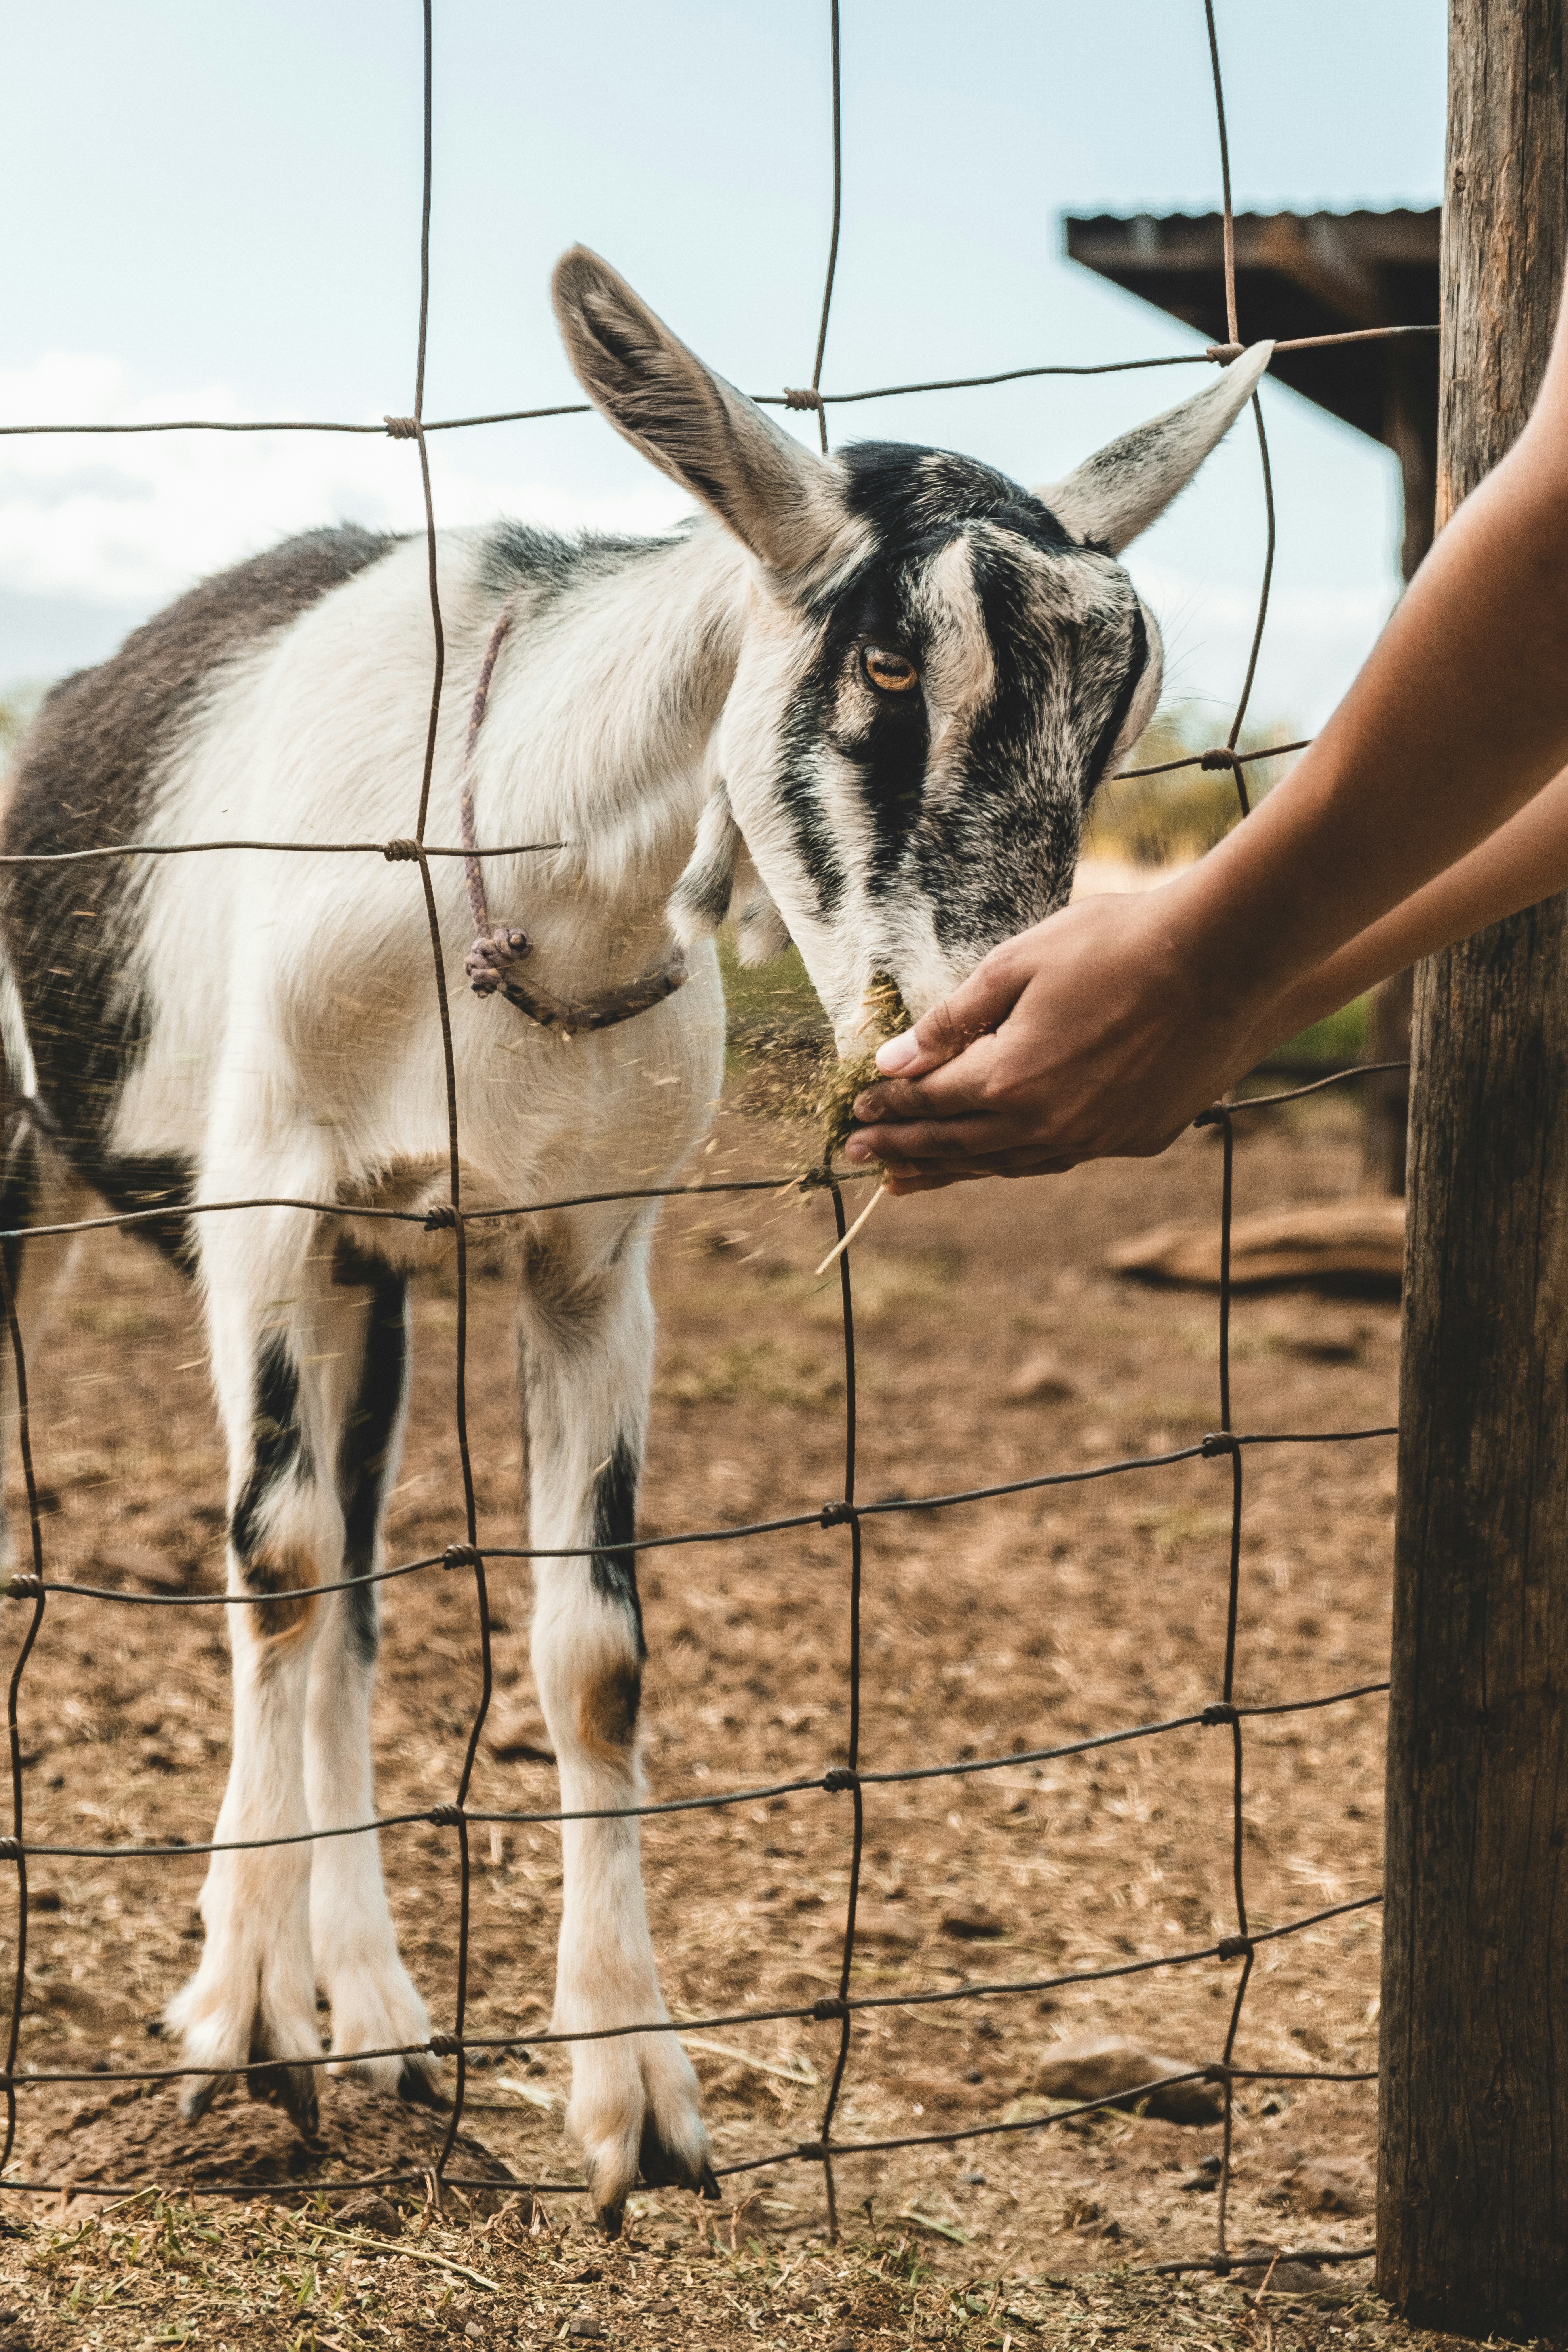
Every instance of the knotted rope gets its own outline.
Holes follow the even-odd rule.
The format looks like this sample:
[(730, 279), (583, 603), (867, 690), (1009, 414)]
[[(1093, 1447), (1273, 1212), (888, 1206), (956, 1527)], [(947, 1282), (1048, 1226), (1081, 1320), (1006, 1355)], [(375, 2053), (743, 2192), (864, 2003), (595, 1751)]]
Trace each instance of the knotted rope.
[(475, 926), (475, 939), (464, 961), (471, 991), (481, 997), (498, 992), (542, 1027), (558, 1029), (564, 1037), (613, 1025), (658, 1003), (684, 983), (687, 972), (683, 949), (672, 943), (662, 964), (654, 971), (584, 1000), (565, 1000), (523, 980), (521, 966), (533, 946), (523, 929), (493, 921), (489, 909), (483, 863), (478, 853), (472, 763), (478, 738), (487, 709), (495, 664), (514, 616), (510, 604), (504, 604), (488, 642), (476, 685), (464, 748), (460, 795), (460, 825), (468, 897)]

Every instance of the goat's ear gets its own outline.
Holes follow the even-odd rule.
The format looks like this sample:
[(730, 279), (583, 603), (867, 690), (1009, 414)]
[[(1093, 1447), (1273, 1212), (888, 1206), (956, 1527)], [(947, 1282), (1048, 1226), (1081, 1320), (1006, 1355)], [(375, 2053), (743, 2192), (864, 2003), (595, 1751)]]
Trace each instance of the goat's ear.
[(703, 365), (602, 257), (579, 245), (562, 257), (553, 274), (552, 297), (573, 371), (597, 408), (642, 454), (704, 502), (763, 560), (785, 573), (801, 570), (822, 554), (846, 521), (832, 468), (779, 428), (749, 398)]
[(1118, 553), (1162, 514), (1221, 439), (1252, 394), (1273, 352), (1272, 341), (1255, 344), (1226, 366), (1219, 379), (1193, 398), (1105, 446), (1059, 482), (1040, 488), (1036, 493), (1072, 537)]
[(725, 787), (721, 782), (701, 813), (692, 856), (675, 886), (668, 909), (675, 938), (685, 948), (715, 934), (729, 915), (738, 865), (744, 849), (743, 837), (732, 814)]
[(721, 782), (702, 812), (692, 857), (676, 885), (668, 908), (673, 934), (683, 948), (712, 936), (733, 913), (737, 897), (742, 902), (735, 919), (740, 961), (748, 966), (760, 965), (783, 953), (791, 944), (788, 930), (752, 858)]
[(784, 953), (791, 945), (791, 937), (783, 916), (767, 887), (759, 876), (736, 921), (737, 944), (740, 961), (746, 967), (762, 966)]

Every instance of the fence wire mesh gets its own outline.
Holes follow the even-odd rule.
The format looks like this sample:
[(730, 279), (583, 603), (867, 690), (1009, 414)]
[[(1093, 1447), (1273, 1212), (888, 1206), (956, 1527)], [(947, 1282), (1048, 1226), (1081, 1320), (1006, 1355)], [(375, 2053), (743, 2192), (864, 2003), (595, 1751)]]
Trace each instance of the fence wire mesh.
[[(85, 850), (0, 856), (5, 866), (246, 850), (323, 856), (375, 856), (418, 867), (440, 1023), (447, 1135), (448, 1202), (427, 1213), (274, 1196), (192, 1202), (180, 1214), (201, 1217), (268, 1206), (330, 1218), (386, 1219), (452, 1233), (457, 1279), (452, 1412), (462, 1483), (463, 1535), (442, 1549), (356, 1578), (297, 1589), (300, 1600), (437, 1570), (464, 1570), (471, 1580), (481, 1686), (449, 1801), (284, 1838), (190, 1843), (71, 1843), (29, 1837), (25, 1822), (21, 1708), (25, 1675), (49, 1604), (80, 1600), (153, 1609), (266, 1607), (264, 1594), (140, 1591), (50, 1579), (47, 1571), (41, 1497), (34, 1468), (26, 1360), (5, 1253), (0, 1249), (0, 1291), (15, 1370), (20, 1460), (26, 1489), (32, 1569), (10, 1577), (9, 1595), (32, 1606), (8, 1681), (7, 1720), (13, 1827), (0, 1852), (16, 1874), (16, 1958), (1, 2083), (7, 2108), (0, 2184), (11, 2191), (60, 2194), (72, 2182), (23, 2179), (11, 2170), (21, 2094), (50, 2084), (154, 2084), (207, 2072), (203, 2066), (25, 2068), (19, 2063), (26, 1993), (28, 1865), (32, 1857), (176, 1858), (433, 1824), (452, 1833), (458, 1900), (456, 1990), (450, 2026), (423, 2043), (353, 2053), (369, 2058), (434, 2054), (455, 2062), (450, 2110), (436, 2164), (310, 2182), (330, 2190), (427, 2182), (492, 2190), (499, 2183), (451, 2168), (468, 2094), (468, 2053), (789, 2020), (837, 2028), (837, 2046), (817, 2136), (715, 2168), (720, 2179), (794, 2163), (821, 2168), (830, 2232), (837, 2230), (837, 2165), (859, 2156), (1042, 2131), (1183, 2083), (1209, 2082), (1224, 2097), (1214, 2255), (1149, 2266), (1160, 2272), (1233, 2267), (1226, 2234), (1237, 2084), (1369, 2082), (1376, 2070), (1247, 2068), (1236, 2056), (1258, 1948), (1381, 1901), (1375, 1890), (1259, 1930), (1249, 1924), (1245, 1868), (1247, 1724), (1366, 1699), (1388, 1690), (1384, 1680), (1254, 1706), (1236, 1701), (1246, 1457), (1248, 1448), (1386, 1441), (1394, 1427), (1281, 1432), (1236, 1430), (1229, 1395), (1235, 1123), (1395, 1064), (1358, 1065), (1284, 1092), (1215, 1104), (1194, 1123), (1221, 1131), (1217, 1427), (1194, 1445), (947, 1493), (866, 1502), (856, 1499), (857, 1397), (851, 1251), (838, 1256), (844, 1371), (843, 1493), (821, 1506), (737, 1526), (693, 1528), (626, 1543), (550, 1550), (481, 1541), (468, 1422), (468, 1224), (604, 1202), (801, 1189), (822, 1191), (840, 1243), (847, 1232), (843, 1187), (862, 1178), (826, 1165), (756, 1180), (620, 1190), (469, 1212), (463, 1207), (457, 1079), (444, 953), (429, 860), (459, 856), (508, 856), (562, 846), (551, 842), (472, 849), (426, 839), (446, 661), (428, 434), (588, 412), (584, 402), (428, 421), (423, 415), (429, 307), (435, 49), (433, 0), (425, 0), (420, 295), (412, 412), (374, 424), (298, 419), (0, 425), (0, 435), (301, 431), (381, 435), (415, 445), (421, 471), (434, 660), (414, 832), (388, 842), (262, 840), (110, 843)], [(866, 1523), (889, 1514), (952, 1510), (998, 1497), (1147, 1473), (1199, 1457), (1229, 1463), (1230, 1503), (1224, 1648), (1215, 1698), (1196, 1712), (998, 1756), (887, 1769), (861, 1761), (861, 1607)], [(844, 1763), (781, 1781), (597, 1811), (479, 1810), (467, 1801), (494, 1688), (486, 1563), (730, 1543), (809, 1528), (842, 1530), (847, 1551), (847, 1752)], [(1232, 1766), (1226, 1819), (1235, 1929), (1200, 1948), (1152, 1953), (1100, 1968), (916, 1991), (852, 1991), (868, 1788), (984, 1774), (1207, 1729), (1228, 1733)], [(468, 2032), (472, 1826), (664, 1816), (816, 1794), (850, 1800), (848, 1888), (836, 1993), (813, 2002), (634, 2022), (588, 2032)], [(1030, 2118), (874, 2139), (837, 2139), (833, 2128), (851, 2058), (856, 2017), (880, 2009), (990, 2001), (1205, 1964), (1239, 1967), (1221, 2048), (1191, 2071)], [(876, 399), (1040, 378), (1228, 362), (1241, 350), (1226, 111), (1213, 0), (1205, 4), (1221, 166), (1227, 341), (1201, 352), (1100, 363), (1056, 363), (846, 392), (822, 390), (843, 206), (839, 0), (830, 0), (833, 224), (810, 387), (752, 395), (762, 404), (816, 413), (826, 453), (828, 408)], [(1258, 607), (1246, 674), (1225, 743), (1182, 759), (1119, 772), (1145, 777), (1193, 767), (1230, 772), (1246, 817), (1247, 765), (1305, 748), (1302, 742), (1238, 749), (1267, 623), (1276, 543), (1268, 440), (1258, 396), (1251, 398), (1268, 521)], [(169, 1221), (168, 1207), (5, 1229), (0, 1243)], [(1277, 351), (1436, 333), (1436, 326), (1413, 323), (1278, 342)], [(1276, 2259), (1363, 2260), (1370, 2248), (1297, 2247)], [(253, 2181), (193, 2183), (190, 2194), (241, 2197), (270, 2191)], [(544, 2179), (502, 2183), (539, 2197), (582, 2193), (579, 2181)], [(147, 2182), (93, 2182), (93, 2196), (132, 2195)], [(230, 2071), (244, 2075), (275, 2073), (271, 2057)], [(325, 2053), (289, 2064), (325, 2068)]]

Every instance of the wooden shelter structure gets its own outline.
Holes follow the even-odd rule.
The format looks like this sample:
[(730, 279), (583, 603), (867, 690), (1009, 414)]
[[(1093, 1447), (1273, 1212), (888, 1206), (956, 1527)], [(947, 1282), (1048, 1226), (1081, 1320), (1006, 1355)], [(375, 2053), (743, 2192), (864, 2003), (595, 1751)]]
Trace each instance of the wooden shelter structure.
[[(1237, 215), (1234, 223), (1237, 306), (1243, 338), (1285, 343), (1375, 327), (1435, 324), (1439, 314), (1440, 209)], [(1432, 543), (1435, 525), (1438, 410), (1438, 337), (1424, 334), (1280, 352), (1270, 375), (1395, 452), (1403, 482), (1402, 573), (1408, 582)], [(1070, 217), (1064, 222), (1068, 256), (1221, 345), (1227, 336), (1222, 215), (1144, 215)], [(1364, 1179), (1375, 1189), (1397, 1194), (1405, 1186), (1408, 1088), (1404, 1073), (1389, 1072), (1362, 1081), (1366, 1121)], [(1373, 992), (1366, 1059), (1383, 1063), (1408, 1053), (1413, 976), (1405, 972)]]
[[(1374, 327), (1434, 323), (1438, 318), (1440, 210), (1240, 215), (1235, 220), (1237, 299), (1244, 341), (1291, 341)], [(1281, 352), (1271, 364), (1271, 376), (1394, 450), (1400, 462), (1404, 489), (1403, 574), (1409, 580), (1434, 537), (1439, 349), (1436, 334)], [(1226, 329), (1221, 215), (1068, 217), (1064, 224), (1069, 257), (1223, 345)]]

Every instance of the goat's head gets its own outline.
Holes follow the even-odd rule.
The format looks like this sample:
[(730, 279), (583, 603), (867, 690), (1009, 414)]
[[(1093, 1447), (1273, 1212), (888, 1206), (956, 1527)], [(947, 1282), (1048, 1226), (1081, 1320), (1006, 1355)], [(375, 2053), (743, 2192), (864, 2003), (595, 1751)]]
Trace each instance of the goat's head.
[(845, 1051), (856, 1041), (871, 976), (889, 974), (917, 1017), (961, 981), (991, 947), (1063, 905), (1071, 888), (1084, 813), (1097, 785), (1148, 722), (1160, 691), (1163, 655), (1158, 627), (1116, 557), (1175, 497), (1247, 401), (1273, 348), (1257, 344), (1192, 400), (1110, 444), (1058, 483), (1031, 493), (978, 461), (928, 447), (869, 442), (825, 459), (805, 448), (683, 345), (601, 258), (578, 247), (557, 265), (554, 300), (570, 359), (589, 396), (626, 437), (715, 513), (755, 559), (736, 671), (719, 734), (721, 785), (707, 810), (671, 911), (683, 939), (715, 929), (738, 902), (742, 955), (755, 962), (795, 939)]

